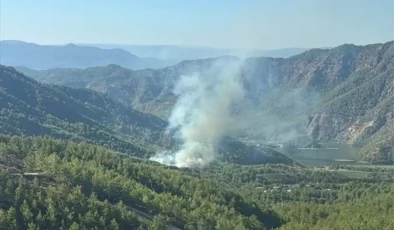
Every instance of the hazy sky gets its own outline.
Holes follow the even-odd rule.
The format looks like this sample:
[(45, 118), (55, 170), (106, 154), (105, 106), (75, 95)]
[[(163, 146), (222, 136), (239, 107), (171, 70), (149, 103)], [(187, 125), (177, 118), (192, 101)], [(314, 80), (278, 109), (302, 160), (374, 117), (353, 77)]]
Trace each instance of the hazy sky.
[(363, 44), (385, 42), (393, 39), (394, 35), (393, 0), (154, 0), (0, 0), (0, 40), (10, 39), (21, 40), (43, 44), (88, 43), (137, 44), (165, 44), (222, 47), (235, 48), (260, 48), (267, 49), (291, 47), (302, 47), (306, 48), (334, 46), (346, 43)]

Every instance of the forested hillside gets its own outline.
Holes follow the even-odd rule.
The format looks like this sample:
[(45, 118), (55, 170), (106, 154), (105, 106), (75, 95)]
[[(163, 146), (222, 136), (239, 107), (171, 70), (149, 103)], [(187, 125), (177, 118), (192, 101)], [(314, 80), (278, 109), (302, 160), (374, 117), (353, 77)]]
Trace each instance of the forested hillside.
[(0, 124), (2, 133), (14, 135), (48, 135), (80, 141), (84, 140), (89, 142), (103, 145), (125, 153), (135, 153), (140, 157), (154, 150), (142, 143), (147, 141), (151, 142), (158, 141), (166, 123), (157, 117), (129, 109), (101, 94), (86, 90), (77, 90), (61, 86), (49, 86), (40, 84), (34, 80), (28, 78), (17, 72), (12, 68), (0, 66), (0, 99), (1, 116)]
[[(361, 46), (347, 44), (331, 49), (314, 49), (289, 58), (250, 58), (245, 61), (241, 69), (242, 83), (246, 91), (245, 99), (239, 108), (240, 136), (247, 136), (280, 143), (306, 136), (317, 141), (331, 141), (365, 146), (361, 152), (365, 159), (375, 162), (392, 163), (394, 150), (393, 149), (394, 133), (388, 128), (393, 119), (394, 71), (394, 41), (385, 43)], [(112, 98), (141, 111), (155, 114), (163, 118), (167, 118), (177, 99), (173, 92), (173, 88), (181, 75), (197, 72), (203, 73), (208, 72), (219, 63), (225, 63), (237, 58), (227, 56), (222, 58), (187, 61), (163, 69), (134, 71), (114, 65), (81, 70), (61, 69), (34, 71), (23, 68), (19, 69), (28, 75), (43, 82), (66, 85), (71, 87), (91, 89), (108, 94)]]
[[(117, 151), (139, 157), (150, 157), (157, 151), (161, 149), (171, 149), (176, 148), (173, 137), (165, 133), (167, 123), (156, 116), (139, 112), (121, 104), (100, 93), (84, 89), (74, 89), (63, 86), (47, 85), (41, 84), (27, 77), (10, 67), (0, 66), (0, 129), (0, 133), (12, 135), (25, 135), (29, 136), (48, 135), (54, 137), (87, 142), (104, 146)], [(291, 159), (276, 151), (266, 147), (252, 147), (234, 139), (227, 138), (220, 141), (218, 151), (221, 160), (234, 163), (247, 164), (277, 163), (294, 164)]]
[(0, 229), (188, 229), (336, 229), (391, 229), (394, 223), (390, 217), (394, 210), (392, 171), (378, 168), (345, 168), (341, 169), (366, 174), (365, 178), (350, 176), (337, 172), (279, 165), (247, 166), (220, 164), (204, 170), (181, 170), (131, 158), (103, 148), (83, 143), (77, 143), (40, 137), (28, 138), (0, 136)]
[[(264, 224), (271, 227), (280, 224), (280, 219), (268, 210), (259, 209), (251, 202), (245, 201), (241, 196), (220, 188), (213, 182), (185, 175), (178, 171), (165, 169), (166, 167), (135, 161), (100, 147), (91, 146), (83, 143), (78, 144), (45, 138), (32, 138), (24, 139), (13, 137), (0, 136), (1, 156), (2, 167), (10, 168), (7, 173), (2, 170), (1, 183), (2, 197), (1, 202), (0, 223), (7, 229), (31, 228), (35, 227), (55, 229), (63, 228), (70, 229), (162, 229), (169, 225), (171, 229), (232, 229), (236, 228), (251, 229), (265, 229)], [(29, 182), (29, 176), (18, 178), (14, 173), (39, 172), (38, 179)], [(15, 162), (20, 162), (18, 166)]]

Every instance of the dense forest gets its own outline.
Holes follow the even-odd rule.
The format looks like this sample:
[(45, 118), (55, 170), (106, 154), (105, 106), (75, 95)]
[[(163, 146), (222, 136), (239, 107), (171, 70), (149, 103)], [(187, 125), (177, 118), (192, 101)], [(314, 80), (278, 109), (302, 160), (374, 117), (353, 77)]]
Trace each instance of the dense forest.
[[(78, 223), (80, 228), (88, 228), (95, 227), (100, 229), (117, 225), (123, 229), (128, 229), (138, 226), (144, 228), (144, 224), (142, 219), (151, 218), (153, 222), (148, 227), (152, 229), (160, 229), (155, 224), (165, 225), (170, 224), (178, 228), (193, 229), (231, 229), (241, 227), (249, 229), (262, 229), (264, 225), (278, 219), (269, 211), (256, 208), (256, 204), (244, 200), (241, 196), (220, 188), (213, 182), (186, 175), (176, 170), (171, 170), (159, 165), (133, 160), (100, 147), (96, 147), (82, 143), (78, 144), (46, 138), (24, 138), (1, 136), (1, 152), (3, 167), (8, 167), (11, 163), (9, 172), (3, 175), (4, 180), (2, 184), (2, 204), (5, 208), (6, 223), (8, 227), (12, 227), (13, 223), (29, 225), (37, 224), (41, 228), (70, 228), (74, 222)], [(26, 178), (16, 176), (28, 172), (39, 173), (38, 179), (29, 182)], [(22, 222), (18, 219), (18, 215), (22, 215)], [(37, 215), (43, 219), (37, 222)], [(29, 216), (22, 212), (30, 212)], [(21, 162), (17, 166), (14, 162)], [(16, 196), (12, 191), (16, 189)], [(15, 216), (11, 217), (13, 211)]]
[(0, 136), (0, 165), (1, 169), (0, 184), (0, 229), (270, 229), (274, 228), (285, 229), (392, 229), (394, 219), (390, 218), (394, 210), (394, 189), (391, 169), (375, 168), (363, 169), (371, 176), (363, 179), (337, 174), (330, 171), (306, 169), (298, 166), (275, 165), (249, 166), (221, 164), (202, 170), (182, 170), (126, 156), (102, 147), (44, 137), (25, 138), (6, 136)]

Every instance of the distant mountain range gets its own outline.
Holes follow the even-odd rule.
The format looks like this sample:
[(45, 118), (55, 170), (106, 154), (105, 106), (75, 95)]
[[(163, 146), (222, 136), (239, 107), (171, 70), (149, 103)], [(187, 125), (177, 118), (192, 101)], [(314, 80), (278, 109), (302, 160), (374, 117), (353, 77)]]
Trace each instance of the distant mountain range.
[[(361, 46), (347, 44), (330, 49), (313, 49), (289, 58), (275, 58), (259, 57), (247, 59), (242, 67), (242, 83), (246, 90), (245, 102), (237, 107), (240, 124), (243, 128), (239, 136), (247, 136), (261, 140), (282, 142), (307, 137), (315, 140), (357, 144), (363, 146), (361, 152), (365, 159), (375, 162), (393, 162), (394, 147), (394, 41), (385, 43)], [(134, 71), (115, 65), (83, 69), (57, 69), (41, 71), (17, 68), (27, 75), (46, 83), (67, 85), (71, 87), (92, 89), (107, 94), (114, 99), (141, 111), (167, 118), (177, 99), (172, 90), (182, 75), (210, 70), (218, 61), (225, 62), (237, 57), (224, 57), (180, 62), (176, 65), (160, 69), (149, 69)]]
[(14, 66), (21, 66), (33, 69), (72, 68), (83, 68), (115, 64), (127, 68), (135, 70), (149, 68), (159, 68), (175, 64), (181, 61), (216, 57), (228, 55), (258, 56), (281, 57), (288, 57), (302, 52), (306, 50), (301, 48), (294, 48), (262, 51), (258, 50), (240, 51), (227, 49), (221, 49), (198, 47), (166, 46), (123, 45), (89, 44), (43, 45), (14, 40), (5, 40), (0, 42), (0, 64)]
[(84, 68), (111, 64), (115, 64), (132, 69), (157, 68), (167, 66), (167, 65), (164, 61), (153, 58), (142, 58), (121, 49), (103, 49), (91, 46), (78, 46), (74, 44), (69, 44), (60, 46), (50, 45), (41, 45), (19, 41), (6, 40), (0, 42), (0, 63), (4, 65), (19, 66), (23, 66), (34, 69), (68, 68)]
[(116, 48), (125, 50), (130, 52), (141, 57), (147, 57), (160, 59), (175, 63), (185, 60), (190, 60), (201, 59), (231, 55), (236, 56), (240, 55), (250, 57), (256, 56), (260, 56), (280, 58), (285, 58), (296, 55), (308, 50), (307, 48), (288, 48), (268, 50), (251, 49), (247, 50), (223, 49), (214, 48), (206, 47), (188, 47), (184, 46), (164, 45), (128, 45), (106, 44), (82, 44), (85, 45), (94, 46), (99, 48), (112, 49)]

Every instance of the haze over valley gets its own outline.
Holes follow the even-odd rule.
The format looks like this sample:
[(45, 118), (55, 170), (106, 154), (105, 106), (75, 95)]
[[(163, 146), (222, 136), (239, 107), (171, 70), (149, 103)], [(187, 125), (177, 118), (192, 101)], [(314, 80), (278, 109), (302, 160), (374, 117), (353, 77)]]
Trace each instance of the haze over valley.
[[(111, 65), (81, 69), (52, 69), (38, 71), (21, 67), (16, 68), (25, 74), (45, 83), (65, 85), (70, 87), (90, 89), (107, 94), (113, 99), (142, 112), (151, 113), (165, 120), (171, 117), (171, 111), (178, 108), (183, 97), (173, 91), (184, 75), (186, 84), (191, 84), (192, 79), (201, 78), (194, 87), (217, 87), (231, 80), (228, 74), (234, 74), (237, 80), (233, 83), (242, 89), (242, 96), (235, 98), (229, 116), (237, 121), (232, 124), (231, 136), (245, 138), (267, 144), (271, 143), (310, 147), (317, 141), (353, 144), (363, 146), (360, 151), (362, 158), (373, 162), (392, 163), (393, 132), (385, 131), (392, 124), (392, 93), (393, 79), (391, 74), (393, 70), (393, 42), (364, 46), (344, 45), (330, 49), (314, 49), (289, 58), (273, 58), (261, 57), (241, 59), (230, 56), (216, 58), (184, 61), (170, 67), (132, 71), (117, 65)], [(209, 91), (202, 89), (202, 95), (197, 96), (198, 100), (209, 95)], [(222, 80), (209, 82), (211, 77), (225, 75)], [(226, 69), (237, 68), (228, 73)], [(230, 91), (226, 98), (235, 93)], [(208, 102), (215, 99), (210, 96)], [(199, 76), (191, 77), (196, 72)], [(191, 102), (194, 107), (197, 103)], [(194, 88), (188, 88), (188, 92)]]
[(292, 48), (273, 50), (243, 50), (219, 49), (204, 47), (161, 46), (126, 45), (84, 44), (46, 45), (41, 45), (24, 41), (12, 40), (0, 41), (0, 63), (4, 65), (21, 66), (36, 69), (67, 68), (83, 68), (114, 64), (135, 70), (149, 68), (158, 68), (172, 65), (185, 60), (191, 60), (218, 57), (228, 55), (247, 56), (288, 57), (302, 52), (308, 49), (303, 48)]

